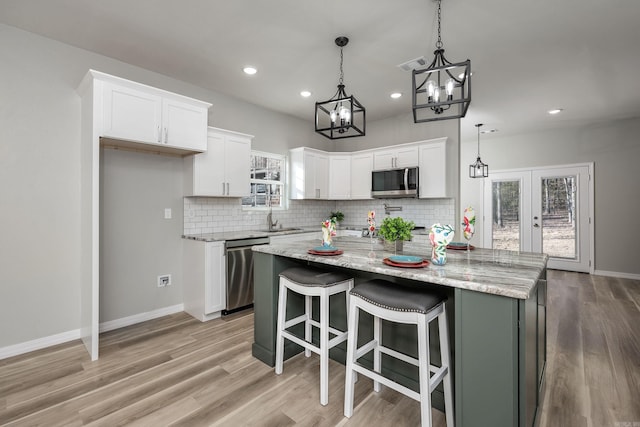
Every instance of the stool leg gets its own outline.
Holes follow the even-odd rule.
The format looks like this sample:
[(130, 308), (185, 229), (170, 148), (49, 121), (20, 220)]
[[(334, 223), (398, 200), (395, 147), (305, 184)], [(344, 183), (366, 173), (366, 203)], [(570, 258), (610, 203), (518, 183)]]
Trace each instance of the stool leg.
[[(349, 287), (345, 292), (345, 311), (346, 315), (347, 331), (348, 331), (350, 327), (349, 324), (350, 312), (349, 314), (350, 308), (349, 304), (350, 298), (350, 290), (353, 289), (354, 284), (354, 280), (352, 278), (349, 282)], [(356, 382), (358, 381), (358, 377), (357, 372), (353, 372), (354, 377), (353, 381)]]
[[(307, 295), (305, 298), (305, 313), (306, 317), (305, 324), (305, 341), (310, 342), (312, 341), (312, 326), (310, 322), (312, 318), (312, 297)], [(305, 357), (311, 357), (311, 351), (307, 348), (305, 348)]]
[(282, 335), (286, 319), (287, 290), (288, 289), (280, 282), (277, 315), (277, 326), (276, 349), (276, 359), (275, 374), (281, 374), (283, 370), (284, 346), (284, 339)]
[(430, 366), (429, 353), (429, 333), (428, 324), (424, 315), (420, 315), (417, 322), (418, 330), (418, 353), (419, 373), (420, 393), (421, 415), (421, 425), (424, 427), (432, 427), (431, 407), (430, 378), (429, 364)]
[(328, 404), (328, 381), (329, 339), (329, 296), (325, 289), (320, 297), (320, 402), (323, 406)]
[[(376, 343), (374, 350), (374, 357), (373, 368), (376, 373), (381, 373), (381, 353), (379, 349), (382, 344), (381, 317), (374, 316), (374, 339)], [(379, 392), (381, 388), (379, 381), (374, 381), (374, 391)]]
[(359, 313), (359, 310), (354, 301), (354, 298), (350, 298), (350, 303), (348, 309), (348, 327), (347, 350), (346, 360), (345, 383), (344, 415), (348, 418), (352, 416), (353, 412), (353, 406), (355, 382), (355, 373), (353, 369), (353, 365), (355, 361), (355, 357), (357, 345)]
[(440, 340), (440, 349), (442, 365), (447, 367), (447, 372), (443, 379), (443, 383), (445, 404), (446, 427), (454, 427), (454, 423), (453, 402), (451, 373), (448, 327), (446, 311), (446, 304), (443, 303), (443, 311), (438, 317), (438, 321)]

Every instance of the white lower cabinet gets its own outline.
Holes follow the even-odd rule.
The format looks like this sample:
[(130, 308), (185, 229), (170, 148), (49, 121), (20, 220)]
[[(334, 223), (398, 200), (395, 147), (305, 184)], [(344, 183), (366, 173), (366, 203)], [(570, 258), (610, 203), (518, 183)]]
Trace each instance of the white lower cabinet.
[(207, 321), (221, 316), (221, 311), (225, 308), (226, 298), (225, 247), (223, 241), (207, 242), (185, 239), (183, 251), (183, 285), (184, 311), (201, 321)]

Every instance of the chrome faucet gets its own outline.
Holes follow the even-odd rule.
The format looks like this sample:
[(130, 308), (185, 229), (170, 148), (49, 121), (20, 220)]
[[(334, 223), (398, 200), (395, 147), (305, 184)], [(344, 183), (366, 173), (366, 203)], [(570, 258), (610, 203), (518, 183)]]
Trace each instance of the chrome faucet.
[(271, 208), (269, 212), (267, 215), (267, 223), (268, 229), (269, 231), (273, 231), (278, 222), (278, 220), (277, 219), (274, 223), (272, 220), (272, 211)]
[(390, 212), (395, 211), (403, 211), (402, 206), (391, 206), (386, 203), (384, 203), (385, 215), (390, 215)]

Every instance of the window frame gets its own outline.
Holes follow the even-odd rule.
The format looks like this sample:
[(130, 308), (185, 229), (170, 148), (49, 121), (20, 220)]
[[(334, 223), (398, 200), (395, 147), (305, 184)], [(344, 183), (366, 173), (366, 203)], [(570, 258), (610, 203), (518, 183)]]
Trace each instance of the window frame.
[[(287, 156), (280, 154), (256, 150), (251, 150), (251, 157), (257, 156), (275, 159), (283, 162), (281, 170), (281, 175), (280, 180), (274, 180), (258, 179), (251, 176), (249, 180), (251, 186), (252, 184), (261, 185), (276, 185), (281, 186), (281, 202), (280, 206), (251, 206), (242, 204), (242, 199), (246, 198), (244, 196), (241, 200), (241, 206), (243, 211), (259, 211), (280, 210), (284, 210), (288, 209), (287, 185), (288, 169), (287, 171), (288, 165)], [(250, 174), (253, 175), (253, 171), (250, 166)]]

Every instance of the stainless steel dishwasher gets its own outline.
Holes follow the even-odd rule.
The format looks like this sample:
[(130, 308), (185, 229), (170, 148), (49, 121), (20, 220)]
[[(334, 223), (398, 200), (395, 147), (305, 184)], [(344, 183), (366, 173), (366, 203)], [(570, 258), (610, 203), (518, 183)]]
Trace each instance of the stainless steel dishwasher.
[(227, 314), (253, 306), (254, 291), (253, 268), (253, 254), (251, 247), (255, 245), (269, 244), (269, 237), (263, 238), (256, 238), (233, 240), (227, 240), (225, 243), (226, 257), (226, 308), (222, 313)]

